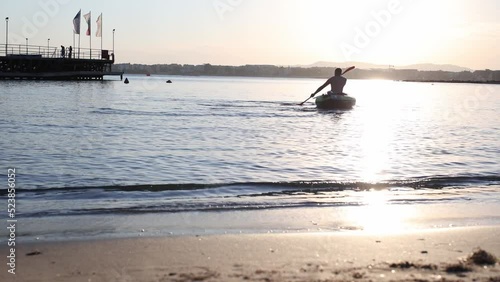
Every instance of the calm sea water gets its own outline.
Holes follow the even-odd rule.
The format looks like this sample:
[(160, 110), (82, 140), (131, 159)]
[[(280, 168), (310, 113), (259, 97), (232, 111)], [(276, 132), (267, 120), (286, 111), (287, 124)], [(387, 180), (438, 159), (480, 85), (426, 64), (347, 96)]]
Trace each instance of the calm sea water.
[[(383, 195), (386, 203), (402, 206), (451, 203), (457, 206), (468, 204), (490, 205), (493, 209), (484, 224), (499, 224), (500, 190), (500, 85), (410, 83), (372, 80), (349, 80), (345, 90), (357, 99), (357, 105), (350, 111), (318, 111), (311, 100), (303, 106), (296, 106), (324, 81), (313, 79), (287, 79), (129, 76), (131, 83), (126, 85), (119, 81), (89, 82), (0, 81), (1, 167), (3, 171), (0, 180), (7, 183), (7, 168), (15, 168), (17, 173), (17, 216), (24, 219), (25, 228), (21, 236), (62, 235), (70, 229), (70, 222), (78, 222), (78, 233), (85, 226), (87, 234), (122, 233), (125, 219), (141, 215), (142, 221), (151, 216), (169, 218), (169, 230), (183, 225), (173, 219), (175, 214), (198, 213), (220, 214), (225, 212), (290, 210), (308, 207), (334, 208), (367, 206), (367, 198)], [(6, 203), (6, 189), (2, 189), (1, 198)], [(165, 84), (166, 79), (172, 79), (174, 84)], [(165, 225), (153, 227), (160, 232)]]

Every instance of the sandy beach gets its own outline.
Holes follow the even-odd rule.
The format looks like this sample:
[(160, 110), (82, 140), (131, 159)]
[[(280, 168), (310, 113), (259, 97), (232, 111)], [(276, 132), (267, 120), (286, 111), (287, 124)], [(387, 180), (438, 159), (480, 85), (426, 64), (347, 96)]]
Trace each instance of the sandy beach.
[[(2, 255), (4, 261), (0, 281), (500, 281), (500, 269), (498, 263), (491, 265), (469, 259), (472, 253), (481, 249), (496, 257), (500, 257), (500, 227), (477, 227), (425, 230), (396, 234), (376, 235), (362, 231), (286, 234), (229, 235), (162, 237), (47, 243), (42, 242), (19, 244), (17, 248), (16, 275), (8, 273), (5, 264), (6, 256)], [(1, 254), (8, 253), (6, 246), (1, 247)]]

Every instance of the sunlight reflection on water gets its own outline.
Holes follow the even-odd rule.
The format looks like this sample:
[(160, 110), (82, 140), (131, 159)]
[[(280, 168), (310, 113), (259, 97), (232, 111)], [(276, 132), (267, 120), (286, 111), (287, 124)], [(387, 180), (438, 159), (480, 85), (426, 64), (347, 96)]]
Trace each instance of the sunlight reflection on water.
[(349, 220), (366, 232), (377, 234), (387, 234), (400, 232), (407, 229), (412, 225), (408, 222), (414, 217), (417, 216), (415, 212), (414, 207), (405, 205), (391, 205), (388, 201), (393, 197), (386, 191), (369, 191), (367, 192), (362, 192), (363, 194), (361, 198), (364, 203), (364, 206), (351, 210), (347, 216)]

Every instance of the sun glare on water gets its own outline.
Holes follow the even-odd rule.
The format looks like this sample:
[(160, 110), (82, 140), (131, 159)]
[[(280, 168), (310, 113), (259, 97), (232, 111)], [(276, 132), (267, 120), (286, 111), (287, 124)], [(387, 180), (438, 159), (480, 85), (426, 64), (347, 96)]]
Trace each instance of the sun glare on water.
[[(358, 110), (362, 121), (362, 129), (360, 139), (361, 158), (360, 163), (361, 169), (360, 174), (360, 178), (364, 182), (374, 183), (386, 180), (386, 172), (391, 166), (391, 153), (396, 131), (393, 120), (398, 117), (397, 113), (389, 111), (381, 111), (380, 109), (390, 108), (395, 109), (400, 108), (401, 99), (396, 98), (397, 93), (385, 93), (385, 99), (379, 99), (379, 96), (372, 94), (370, 89), (364, 89), (362, 93), (371, 93), (360, 99), (363, 103), (370, 106), (361, 105)], [(378, 88), (385, 89), (391, 89), (391, 85), (386, 85), (388, 82), (381, 81), (376, 83)]]

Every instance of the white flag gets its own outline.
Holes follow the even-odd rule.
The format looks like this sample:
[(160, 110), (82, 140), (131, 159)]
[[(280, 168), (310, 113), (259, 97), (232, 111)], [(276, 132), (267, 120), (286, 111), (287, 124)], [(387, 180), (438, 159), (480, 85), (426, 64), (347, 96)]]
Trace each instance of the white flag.
[(89, 14), (86, 14), (83, 16), (86, 22), (87, 22), (88, 28), (86, 34), (88, 36), (92, 35), (91, 34), (91, 23), (90, 25), (91, 17), (91, 12), (87, 13)]
[(101, 14), (98, 18), (96, 22), (97, 24), (96, 37), (102, 37), (102, 12)]
[(76, 34), (80, 34), (80, 30), (81, 14), (81, 9), (77, 14), (73, 20), (74, 29), (74, 33)]

